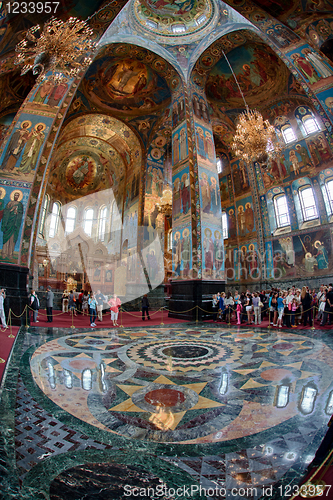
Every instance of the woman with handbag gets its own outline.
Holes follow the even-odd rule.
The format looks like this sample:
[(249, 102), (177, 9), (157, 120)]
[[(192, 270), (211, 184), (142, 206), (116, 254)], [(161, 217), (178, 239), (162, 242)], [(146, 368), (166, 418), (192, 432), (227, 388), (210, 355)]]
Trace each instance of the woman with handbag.
[(247, 294), (246, 308), (247, 318), (248, 320), (248, 324), (251, 324), (252, 322), (252, 312), (253, 308), (252, 301), (252, 297), (250, 293)]
[(252, 304), (253, 302), (254, 316), (254, 324), (261, 324), (261, 308), (262, 304), (259, 297), (257, 293), (254, 293), (253, 295)]

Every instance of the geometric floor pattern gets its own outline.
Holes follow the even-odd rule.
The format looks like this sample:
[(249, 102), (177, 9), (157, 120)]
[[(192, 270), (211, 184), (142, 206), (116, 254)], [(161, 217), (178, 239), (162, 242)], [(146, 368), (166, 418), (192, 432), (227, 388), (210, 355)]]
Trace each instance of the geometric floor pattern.
[(333, 344), (327, 332), (313, 331), (302, 332), (253, 329), (222, 328), (218, 325), (186, 324), (181, 326), (87, 330), (31, 328), (19, 332), (2, 386), (0, 450), (1, 493), (5, 499), (34, 499), (133, 498), (142, 497), (171, 499), (190, 498), (278, 499), (292, 496), (325, 433), (333, 408)]

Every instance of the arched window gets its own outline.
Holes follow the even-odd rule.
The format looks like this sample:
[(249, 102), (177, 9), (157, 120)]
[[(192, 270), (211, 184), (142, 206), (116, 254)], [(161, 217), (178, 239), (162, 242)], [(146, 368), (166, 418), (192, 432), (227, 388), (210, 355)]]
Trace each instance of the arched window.
[(318, 218), (318, 216), (313, 190), (311, 186), (308, 185), (298, 189), (299, 196), (302, 212), (303, 220), (306, 221), (312, 220)]
[(221, 158), (218, 155), (216, 158), (217, 172), (218, 174), (222, 172), (222, 169), (223, 167)]
[(288, 124), (288, 125), (281, 127), (281, 130), (283, 138), (286, 144), (293, 142), (297, 140), (297, 138), (292, 127)]
[(297, 120), (299, 126), (304, 136), (307, 136), (314, 133), (320, 131), (320, 127), (311, 109), (307, 105), (303, 105), (298, 107), (295, 111), (295, 116)]
[(113, 201), (111, 205), (110, 212), (110, 224), (109, 237), (109, 241), (111, 241), (112, 236), (112, 232), (115, 231), (116, 226), (115, 226), (117, 211), (117, 206), (116, 201)]
[(50, 200), (49, 195), (45, 195), (45, 197), (43, 201), (41, 212), (41, 215), (39, 227), (39, 236), (40, 236), (44, 238), (44, 233), (46, 217), (47, 212)]
[(325, 184), (328, 198), (331, 212), (332, 215), (333, 213), (333, 178), (329, 178), (331, 179), (326, 180)]
[(89, 208), (85, 210), (83, 226), (84, 232), (89, 236), (91, 236), (92, 232), (93, 221), (94, 211), (92, 208)]
[(311, 134), (320, 130), (320, 129), (314, 117), (310, 116), (307, 116), (307, 117), (303, 119), (303, 124), (307, 135)]
[(275, 214), (277, 225), (278, 228), (283, 227), (290, 225), (288, 206), (286, 197), (283, 193), (274, 197), (274, 204)]
[(228, 239), (228, 225), (227, 216), (226, 212), (222, 212), (222, 225), (223, 239)]
[(104, 241), (105, 240), (106, 220), (107, 214), (107, 210), (106, 206), (102, 206), (99, 213), (98, 233), (98, 237), (100, 241)]
[(75, 227), (76, 215), (77, 210), (76, 207), (72, 206), (73, 207), (69, 207), (67, 211), (65, 227), (65, 233), (68, 234), (73, 232)]
[(49, 231), (49, 236), (50, 238), (54, 238), (57, 232), (59, 223), (61, 206), (60, 202), (54, 202), (52, 208)]

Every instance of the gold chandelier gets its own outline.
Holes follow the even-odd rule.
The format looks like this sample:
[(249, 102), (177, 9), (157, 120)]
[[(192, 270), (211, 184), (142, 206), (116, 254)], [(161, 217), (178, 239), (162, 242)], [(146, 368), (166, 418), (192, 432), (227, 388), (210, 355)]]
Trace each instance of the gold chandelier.
[(240, 114), (234, 138), (231, 146), (236, 156), (243, 159), (246, 162), (253, 161), (257, 161), (261, 163), (267, 162), (268, 159), (274, 156), (281, 151), (281, 147), (277, 140), (276, 135), (275, 128), (270, 124), (268, 120), (264, 120), (261, 114), (256, 110), (251, 110), (247, 107), (246, 111)]
[(70, 77), (74, 77), (84, 68), (91, 64), (92, 59), (86, 55), (92, 52), (96, 46), (96, 42), (92, 41), (93, 30), (87, 24), (85, 21), (72, 17), (65, 22), (52, 17), (44, 26), (42, 32), (39, 25), (33, 27), (28, 30), (24, 39), (16, 45), (16, 50), (17, 54), (15, 64), (20, 65), (24, 64), (21, 73), (22, 76), (32, 69), (34, 75), (38, 75), (37, 82), (43, 80), (48, 72), (52, 72), (53, 78), (56, 72)]
[(258, 161), (263, 164), (270, 158), (281, 152), (282, 147), (278, 140), (274, 126), (271, 125), (268, 120), (264, 120), (261, 114), (256, 110), (250, 110), (247, 104), (243, 93), (237, 80), (236, 76), (224, 51), (222, 51), (234, 78), (244, 102), (246, 110), (239, 115), (236, 131), (231, 147), (235, 155), (246, 162), (253, 161)]
[(167, 216), (167, 215), (171, 215), (172, 211), (172, 192), (169, 186), (168, 186), (163, 190), (163, 194), (161, 198), (160, 203), (157, 203), (156, 205), (160, 213), (162, 213)]

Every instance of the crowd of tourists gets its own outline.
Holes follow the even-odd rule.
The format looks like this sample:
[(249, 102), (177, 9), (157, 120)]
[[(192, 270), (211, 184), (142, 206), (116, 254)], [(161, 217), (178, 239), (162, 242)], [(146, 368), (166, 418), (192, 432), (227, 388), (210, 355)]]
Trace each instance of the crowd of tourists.
[(272, 326), (281, 328), (284, 326), (294, 328), (302, 324), (312, 326), (315, 319), (319, 321), (321, 326), (328, 324), (330, 325), (333, 321), (333, 284), (326, 285), (322, 284), (318, 290), (311, 290), (308, 286), (304, 286), (300, 289), (294, 286), (285, 290), (274, 288), (267, 290), (252, 292), (248, 290), (239, 294), (236, 290), (233, 296), (230, 292), (224, 292), (213, 295), (212, 302), (213, 321), (217, 322), (220, 321), (230, 323), (235, 320), (238, 325), (242, 323), (260, 325), (263, 318), (267, 318)]
[(111, 313), (111, 319), (114, 326), (119, 326), (117, 322), (118, 320), (119, 309), (121, 305), (119, 297), (115, 294), (109, 297), (98, 290), (96, 294), (92, 291), (82, 290), (78, 292), (74, 290), (69, 291), (65, 290), (62, 297), (62, 310), (64, 313), (69, 312), (75, 316), (79, 314), (90, 316), (90, 327), (96, 327), (95, 320), (102, 322), (103, 318), (103, 311), (108, 309)]

